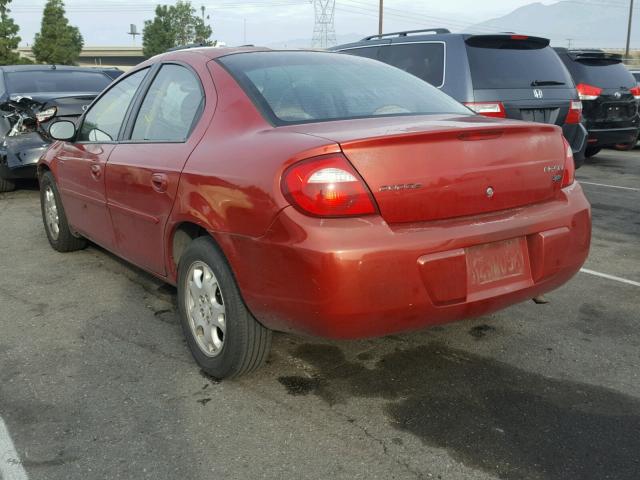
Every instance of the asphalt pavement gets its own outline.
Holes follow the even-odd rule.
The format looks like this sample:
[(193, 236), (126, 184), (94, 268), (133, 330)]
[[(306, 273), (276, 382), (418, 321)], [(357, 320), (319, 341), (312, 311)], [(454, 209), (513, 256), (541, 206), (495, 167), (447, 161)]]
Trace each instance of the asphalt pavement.
[(365, 341), (332, 342), (277, 333), (268, 365), (249, 377), (218, 383), (202, 374), (190, 357), (177, 320), (174, 290), (95, 246), (70, 254), (56, 253), (47, 244), (40, 217), (38, 193), (34, 184), (0, 197), (0, 476), (1, 480), (144, 479), (487, 479), (638, 480), (640, 471), (640, 152), (604, 151), (577, 172), (593, 208), (593, 243), (586, 269), (561, 288), (547, 295), (550, 303), (541, 306), (528, 301), (492, 315), (412, 334)]

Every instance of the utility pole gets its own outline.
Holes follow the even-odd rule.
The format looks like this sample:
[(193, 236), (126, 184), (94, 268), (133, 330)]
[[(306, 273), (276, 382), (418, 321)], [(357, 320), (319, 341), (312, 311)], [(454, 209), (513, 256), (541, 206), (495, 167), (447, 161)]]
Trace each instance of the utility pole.
[(383, 0), (379, 0), (379, 26), (378, 30), (380, 36), (381, 35), (383, 34)]
[(315, 15), (315, 21), (312, 42), (312, 48), (317, 48), (324, 49), (337, 44), (334, 21), (335, 17), (335, 6), (336, 0), (313, 0)]
[(567, 49), (571, 49), (573, 39), (572, 38), (568, 38), (566, 39), (567, 41)]
[(246, 18), (243, 18), (243, 44), (245, 45), (247, 44), (246, 27)]
[(632, 18), (633, 14), (634, 0), (630, 0), (630, 3), (628, 19), (628, 25), (627, 36), (625, 54), (625, 59), (629, 58), (630, 41), (632, 26)]

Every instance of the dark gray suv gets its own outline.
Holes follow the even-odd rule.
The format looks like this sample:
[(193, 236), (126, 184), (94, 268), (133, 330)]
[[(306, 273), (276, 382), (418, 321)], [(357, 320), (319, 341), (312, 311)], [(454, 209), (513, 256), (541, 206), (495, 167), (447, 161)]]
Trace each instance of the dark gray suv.
[(582, 106), (572, 78), (564, 64), (550, 46), (548, 39), (508, 33), (475, 35), (471, 34), (451, 33), (445, 29), (430, 29), (369, 36), (358, 42), (334, 47), (330, 50), (376, 59), (402, 69), (432, 84), (478, 113), (487, 116), (517, 119), (559, 125), (571, 145), (577, 168), (583, 164), (586, 145), (587, 132), (582, 123)]

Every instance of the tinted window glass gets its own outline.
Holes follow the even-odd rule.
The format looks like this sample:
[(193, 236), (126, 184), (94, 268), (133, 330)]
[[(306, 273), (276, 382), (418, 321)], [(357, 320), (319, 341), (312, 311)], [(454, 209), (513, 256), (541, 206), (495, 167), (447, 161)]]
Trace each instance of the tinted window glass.
[(78, 136), (78, 141), (107, 142), (116, 140), (127, 110), (136, 91), (140, 85), (149, 69), (144, 69), (133, 74), (116, 84), (88, 111)]
[(415, 115), (443, 113), (469, 114), (468, 110), (450, 97), (423, 81), (398, 69), (370, 59), (348, 55), (314, 52), (253, 52), (226, 56), (218, 59), (234, 76), (264, 114), (275, 124), (284, 124), (382, 116)]
[(381, 48), (379, 60), (401, 69), (424, 80), (437, 87), (443, 86), (444, 80), (444, 55), (445, 48), (443, 43), (410, 43), (408, 44), (394, 44)]
[(365, 47), (361, 48), (353, 48), (340, 52), (347, 54), (374, 59), (378, 59), (380, 48), (378, 47)]
[(635, 86), (636, 82), (633, 76), (622, 63), (594, 59), (596, 60), (570, 60), (569, 68), (576, 83), (584, 83), (602, 88), (610, 88), (631, 87)]
[(32, 71), (10, 72), (6, 73), (7, 88), (10, 93), (35, 93), (58, 92), (99, 92), (103, 90), (110, 84), (112, 79), (101, 72), (73, 71), (57, 70), (50, 70), (48, 71)]
[(531, 88), (534, 81), (543, 82), (555, 82), (562, 83), (562, 85), (543, 85), (547, 88), (562, 88), (573, 87), (573, 83), (565, 67), (555, 52), (550, 47), (529, 49), (501, 48), (491, 48), (475, 47), (467, 45), (467, 49), (473, 85), (475, 89)]
[(185, 141), (203, 104), (203, 98), (199, 81), (189, 69), (178, 65), (164, 65), (152, 83), (138, 114), (132, 135), (132, 140), (165, 141)]

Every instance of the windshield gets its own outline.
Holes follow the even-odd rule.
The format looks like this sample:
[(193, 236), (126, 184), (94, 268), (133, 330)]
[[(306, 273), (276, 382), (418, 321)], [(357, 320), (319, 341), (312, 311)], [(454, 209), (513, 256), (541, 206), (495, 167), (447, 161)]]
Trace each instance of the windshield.
[(107, 76), (100, 72), (77, 71), (67, 70), (57, 70), (35, 71), (29, 71), (9, 72), (5, 74), (7, 86), (7, 91), (12, 94), (18, 93), (77, 92), (100, 92), (111, 83), (111, 79)]
[(371, 59), (347, 55), (317, 52), (252, 52), (227, 56), (219, 59), (220, 63), (227, 68), (266, 117), (275, 125), (385, 116), (418, 115), (447, 113), (470, 115), (470, 111), (445, 94), (423, 81), (401, 70)]
[(467, 45), (467, 50), (474, 89), (494, 89), (527, 88), (542, 86), (554, 88), (573, 88), (573, 82), (563, 64), (553, 49), (549, 47), (530, 49), (508, 48), (492, 48), (476, 47)]

